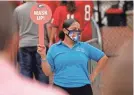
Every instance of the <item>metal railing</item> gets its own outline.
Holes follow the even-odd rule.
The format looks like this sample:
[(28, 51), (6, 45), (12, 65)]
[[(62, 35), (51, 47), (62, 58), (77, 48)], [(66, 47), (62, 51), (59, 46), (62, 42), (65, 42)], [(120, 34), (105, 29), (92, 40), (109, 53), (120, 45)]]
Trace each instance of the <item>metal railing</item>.
[[(99, 27), (93, 18), (91, 18), (92, 28), (93, 32), (92, 30), (92, 39), (87, 41), (85, 41), (92, 45), (100, 49), (101, 51), (102, 49), (102, 40), (101, 33)], [(89, 70), (90, 75), (91, 74), (93, 70), (96, 65), (96, 62), (92, 60), (90, 61), (89, 62), (88, 68)]]
[[(85, 41), (92, 45), (96, 47), (101, 50), (102, 50), (102, 38), (101, 33), (99, 27), (93, 18), (91, 19), (92, 25), (92, 31), (93, 29), (92, 34), (92, 39), (87, 41)], [(101, 74), (99, 74), (92, 85), (93, 86), (94, 84), (95, 89), (99, 89), (104, 85), (100, 84), (101, 82), (100, 83), (101, 79), (100, 81)], [(97, 64), (98, 63), (92, 60), (90, 60), (88, 66), (89, 74), (91, 74), (92, 73), (94, 68), (95, 68)], [(95, 91), (94, 94), (94, 95), (98, 95)]]
[(99, 49), (103, 50), (102, 49), (102, 40), (101, 33), (99, 27), (93, 18), (91, 18), (92, 25), (92, 29), (93, 31), (92, 32), (93, 36), (92, 34), (92, 39), (85, 42), (88, 42), (89, 44), (93, 43), (97, 43), (99, 47)]

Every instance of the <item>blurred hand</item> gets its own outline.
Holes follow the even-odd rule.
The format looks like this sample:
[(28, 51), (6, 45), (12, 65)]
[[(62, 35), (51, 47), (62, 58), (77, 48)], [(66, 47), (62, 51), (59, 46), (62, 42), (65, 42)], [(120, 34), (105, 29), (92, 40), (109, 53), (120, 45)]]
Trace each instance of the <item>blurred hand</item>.
[(46, 48), (43, 44), (43, 47), (42, 45), (38, 45), (37, 51), (40, 55), (40, 56), (44, 58), (45, 56), (46, 58)]

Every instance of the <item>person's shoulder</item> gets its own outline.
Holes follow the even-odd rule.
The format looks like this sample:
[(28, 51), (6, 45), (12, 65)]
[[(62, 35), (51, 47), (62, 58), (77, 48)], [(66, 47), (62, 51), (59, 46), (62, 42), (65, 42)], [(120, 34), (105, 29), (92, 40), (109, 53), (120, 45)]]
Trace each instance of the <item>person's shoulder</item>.
[(62, 41), (59, 41), (51, 46), (56, 47), (57, 47), (62, 44)]
[[(0, 58), (0, 75), (2, 75), (2, 77), (0, 78), (0, 80), (4, 80), (7, 81), (9, 78), (11, 79), (11, 77), (10, 76), (14, 76), (14, 78), (16, 78), (16, 75), (17, 74), (14, 68), (11, 64), (13, 63), (10, 63), (7, 60)], [(0, 85), (2, 81), (0, 81)], [(9, 80), (9, 81), (12, 81), (12, 80)], [(11, 75), (9, 76), (9, 75)], [(12, 79), (13, 79), (13, 78)]]
[[(37, 82), (32, 81), (28, 79), (20, 77), (22, 78), (18, 80), (18, 85), (19, 85), (17, 89), (19, 89), (24, 88), (23, 89), (24, 92), (25, 90), (26, 95), (67, 95), (66, 92), (63, 91), (57, 88), (49, 86), (44, 84), (40, 84)], [(19, 93), (21, 94), (19, 95), (24, 95), (21, 93), (22, 91), (20, 89), (19, 91), (21, 91)], [(23, 87), (26, 85), (28, 87)]]
[(26, 7), (26, 3), (25, 3), (23, 4), (22, 4), (16, 7), (15, 10), (17, 12), (22, 10), (22, 8), (23, 10), (25, 5)]
[(79, 41), (80, 45), (86, 46), (90, 46), (91, 45), (87, 42), (80, 42)]
[(60, 41), (52, 45), (49, 49), (49, 51), (53, 51), (58, 50), (59, 46), (62, 42)]
[(61, 41), (60, 41), (56, 43), (51, 46), (51, 48), (54, 48), (61, 44)]
[(79, 42), (81, 46), (85, 48), (85, 49), (89, 48), (87, 49), (91, 48), (94, 48), (94, 46), (93, 46), (87, 42)]
[(59, 6), (55, 9), (58, 11), (60, 11), (66, 9), (66, 6), (62, 5)]

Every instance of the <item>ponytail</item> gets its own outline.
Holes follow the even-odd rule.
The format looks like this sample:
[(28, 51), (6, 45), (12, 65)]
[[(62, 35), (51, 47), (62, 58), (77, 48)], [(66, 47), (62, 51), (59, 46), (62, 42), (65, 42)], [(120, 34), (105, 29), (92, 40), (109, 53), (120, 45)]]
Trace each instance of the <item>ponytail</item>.
[(67, 1), (64, 1), (64, 0), (60, 2), (60, 5), (62, 6), (66, 5), (64, 6), (67, 6)]
[(62, 31), (60, 31), (59, 36), (59, 38), (63, 41), (65, 37), (65, 33)]

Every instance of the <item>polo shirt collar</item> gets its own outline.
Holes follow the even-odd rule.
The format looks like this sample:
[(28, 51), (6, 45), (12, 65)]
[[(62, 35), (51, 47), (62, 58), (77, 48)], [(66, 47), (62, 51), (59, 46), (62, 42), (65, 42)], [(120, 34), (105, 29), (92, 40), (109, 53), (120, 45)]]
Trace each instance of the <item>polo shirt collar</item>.
[(62, 43), (61, 39), (60, 41), (55, 44), (58, 45), (62, 44)]
[[(59, 45), (63, 43), (62, 42), (61, 39), (60, 41), (55, 44)], [(74, 44), (79, 44), (81, 42), (79, 41)]]
[[(58, 45), (64, 45), (66, 44), (62, 43), (61, 39), (60, 41), (55, 44)], [(74, 47), (80, 44), (80, 41), (79, 41), (75, 43), (73, 47)]]

